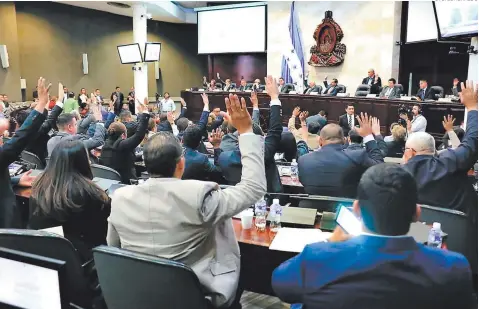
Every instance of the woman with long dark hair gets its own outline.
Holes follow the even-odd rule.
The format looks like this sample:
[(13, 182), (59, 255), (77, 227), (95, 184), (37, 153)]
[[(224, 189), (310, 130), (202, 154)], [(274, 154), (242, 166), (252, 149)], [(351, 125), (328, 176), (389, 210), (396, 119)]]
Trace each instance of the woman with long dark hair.
[(92, 181), (92, 172), (87, 151), (81, 141), (63, 139), (53, 151), (49, 163), (44, 171), (33, 184), (30, 202), (30, 214), (29, 227), (33, 229), (41, 229), (56, 226), (62, 226), (65, 237), (71, 241), (84, 260), (91, 260), (91, 248), (106, 243), (107, 222), (110, 212), (110, 200), (106, 193)]
[(106, 141), (103, 147), (100, 159), (100, 163), (117, 171), (121, 176), (123, 184), (130, 184), (130, 179), (137, 179), (136, 173), (134, 165), (136, 159), (135, 150), (143, 140), (147, 132), (149, 117), (147, 106), (148, 100), (149, 99), (145, 98), (145, 104), (139, 104), (138, 109), (139, 113), (137, 117), (139, 124), (134, 134), (128, 138), (127, 134), (127, 130), (124, 124), (120, 122), (113, 122), (108, 128)]

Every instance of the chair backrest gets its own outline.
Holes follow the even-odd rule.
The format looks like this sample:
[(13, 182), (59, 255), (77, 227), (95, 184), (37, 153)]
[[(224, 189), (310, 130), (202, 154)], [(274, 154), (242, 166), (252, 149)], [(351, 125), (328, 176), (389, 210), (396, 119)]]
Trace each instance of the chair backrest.
[(33, 153), (29, 152), (24, 150), (24, 151), (21, 152), (21, 159), (27, 162), (34, 164), (36, 169), (44, 169), (45, 167), (45, 166), (38, 156)]
[(192, 308), (199, 309), (208, 308), (200, 283), (195, 273), (187, 266), (181, 263), (158, 257), (107, 246), (100, 246), (93, 249), (94, 259), (103, 295), (108, 308), (117, 309), (126, 309), (137, 308), (146, 309), (169, 308)]
[(323, 87), (321, 85), (317, 84), (316, 83), (316, 87), (319, 89), (318, 94), (322, 94), (323, 90)]
[(340, 84), (337, 85), (337, 86), (339, 89), (338, 93), (346, 93), (346, 87), (344, 85)]
[(288, 83), (286, 84), (287, 92), (288, 94), (290, 91), (294, 91), (295, 89), (294, 85), (290, 83)]
[(404, 92), (404, 88), (402, 84), (396, 84), (395, 83), (394, 88), (399, 89), (399, 95), (403, 94)]
[(66, 262), (65, 273), (66, 280), (65, 295), (68, 301), (82, 307), (91, 307), (93, 293), (89, 287), (89, 282), (84, 273), (79, 255), (70, 241), (58, 235), (43, 231), (9, 229), (0, 229), (0, 247), (3, 247), (24, 252), (64, 261)]
[(362, 84), (357, 87), (355, 94), (356, 97), (366, 97), (370, 92), (371, 85), (366, 85)]
[(444, 98), (444, 88), (441, 86), (431, 86), (431, 89), (434, 90), (436, 99), (443, 98)]
[(475, 229), (474, 226), (474, 222), (464, 213), (459, 211), (443, 208), (425, 205), (421, 205), (421, 214), (419, 220), (428, 224), (431, 224), (437, 222), (441, 223), (441, 229), (448, 234), (446, 243), (448, 250), (458, 252), (464, 255), (468, 260), (474, 273), (477, 273), (477, 247), (478, 243), (477, 232), (477, 224)]
[(115, 170), (111, 168), (102, 165), (96, 164), (91, 164), (91, 166), (93, 177), (96, 177), (108, 179), (120, 181), (122, 181), (121, 175)]

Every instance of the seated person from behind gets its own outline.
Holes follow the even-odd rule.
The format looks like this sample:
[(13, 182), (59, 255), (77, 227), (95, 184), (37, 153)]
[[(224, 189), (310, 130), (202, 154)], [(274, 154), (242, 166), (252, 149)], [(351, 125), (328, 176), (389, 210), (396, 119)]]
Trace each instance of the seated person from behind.
[(476, 220), (478, 204), (477, 194), (470, 183), (467, 174), (477, 160), (478, 152), (478, 120), (477, 111), (478, 107), (477, 84), (475, 88), (472, 81), (467, 81), (467, 89), (462, 83), (461, 101), (468, 110), (466, 132), (460, 145), (455, 150), (449, 149), (436, 155), (435, 138), (426, 132), (419, 132), (409, 136), (406, 143), (403, 159), (405, 163), (404, 168), (410, 172), (417, 181), (419, 202), (423, 204), (458, 210), (468, 214), (471, 219)]
[(374, 69), (369, 69), (368, 72), (368, 76), (362, 80), (362, 84), (371, 86), (370, 90), (370, 94), (379, 94), (382, 83), (381, 79), (378, 74), (375, 73)]
[(322, 110), (321, 109), (318, 114), (310, 116), (306, 118), (306, 122), (307, 126), (310, 122), (317, 122), (320, 124), (320, 128), (324, 127), (327, 123), (327, 115), (326, 111)]
[(307, 83), (306, 85), (306, 81), (305, 79), (305, 84), (306, 88), (303, 93), (304, 94), (310, 94), (312, 92), (320, 93), (320, 89), (319, 88), (314, 81), (309, 81), (308, 85)]
[(88, 135), (82, 134), (77, 134), (78, 128), (77, 124), (77, 120), (72, 113), (64, 113), (59, 116), (56, 124), (59, 131), (57, 132), (49, 139), (47, 144), (48, 156), (52, 156), (51, 155), (53, 151), (60, 141), (65, 139), (74, 140), (80, 140), (88, 151), (92, 149), (100, 147), (104, 144), (105, 136), (105, 129), (100, 123), (96, 123), (94, 136), (90, 138)]
[(393, 141), (392, 130), (396, 125), (400, 125), (398, 124), (400, 123), (394, 122), (390, 125), (390, 129), (391, 135), (385, 136), (384, 139), (385, 142), (389, 142)]
[(247, 111), (245, 104), (241, 105), (237, 96), (230, 94), (226, 104), (231, 123), (240, 132), (239, 145), (242, 156), (242, 179), (236, 186), (221, 190), (216, 183), (193, 180), (181, 180), (186, 165), (181, 146), (172, 134), (164, 132), (160, 132), (148, 141), (144, 148), (144, 155), (146, 168), (151, 178), (137, 186), (127, 186), (116, 190), (112, 197), (112, 211), (110, 216), (107, 241), (109, 245), (175, 260), (184, 263), (192, 268), (204, 288), (205, 297), (210, 298), (214, 307), (226, 308), (240, 305), (236, 295), (240, 272), (240, 254), (231, 219), (236, 214), (248, 208), (262, 197), (266, 191), (266, 182), (263, 155), (263, 138), (252, 133), (252, 121)]
[(323, 94), (331, 96), (336, 96), (339, 91), (338, 82), (338, 80), (334, 78), (335, 79), (332, 79), (330, 84), (328, 86), (327, 81), (327, 75), (324, 81), (323, 81), (325, 88)]
[(313, 121), (306, 125), (306, 119), (308, 115), (308, 112), (300, 112), (300, 107), (295, 107), (293, 111), (292, 116), (289, 120), (288, 125), (288, 129), (295, 137), (297, 142), (302, 139), (302, 134), (300, 130), (296, 129), (295, 124), (296, 118), (299, 117), (301, 125), (307, 126), (308, 132), (308, 137), (306, 142), (310, 150), (316, 150), (319, 146), (319, 138), (318, 133), (320, 130), (320, 126), (319, 122)]
[(300, 254), (277, 267), (272, 276), (272, 286), (275, 293), (281, 300), (290, 303), (302, 303), (305, 308), (325, 308), (330, 309), (359, 308), (376, 309), (471, 308), (472, 300), (472, 276), (469, 264), (465, 257), (461, 254), (417, 243), (413, 237), (407, 236), (411, 223), (420, 219), (420, 208), (418, 204), (416, 181), (413, 176), (396, 164), (379, 164), (368, 169), (361, 178), (356, 199), (353, 204), (353, 213), (361, 220), (362, 232), (359, 236), (348, 235), (338, 226), (328, 241), (307, 245)]
[(436, 96), (435, 95), (435, 91), (430, 87), (428, 87), (428, 83), (427, 80), (423, 79), (421, 79), (420, 82), (420, 88), (416, 96), (416, 100), (419, 101), (433, 100), (437, 100)]
[(394, 126), (391, 131), (392, 135), (392, 141), (386, 142), (387, 147), (388, 151), (386, 156), (389, 157), (402, 158), (404, 151), (406, 139), (406, 129), (402, 126), (398, 124), (398, 125)]
[(115, 170), (119, 173), (124, 184), (130, 184), (130, 179), (137, 179), (134, 164), (136, 160), (135, 150), (143, 140), (147, 132), (148, 123), (150, 115), (149, 114), (147, 108), (148, 99), (145, 97), (144, 104), (138, 104), (138, 116), (139, 124), (135, 133), (131, 136), (127, 136), (127, 130), (124, 124), (120, 122), (115, 122), (110, 125), (108, 129), (105, 144), (102, 149), (100, 160), (100, 164), (111, 168)]
[(328, 124), (321, 130), (319, 142), (321, 148), (315, 151), (300, 157), (298, 162), (299, 178), (304, 187), (305, 193), (310, 194), (340, 197), (354, 197), (356, 194), (356, 189), (360, 179), (365, 170), (376, 164), (383, 163), (383, 156), (373, 135), (379, 135), (379, 128), (373, 128), (370, 118), (366, 115), (361, 116), (358, 121), (361, 127), (356, 129), (359, 135), (363, 137), (364, 148), (360, 150), (343, 149), (345, 141), (342, 128), (335, 124)]
[[(138, 122), (137, 121), (133, 121), (133, 118), (130, 110), (128, 109), (123, 109), (119, 115), (120, 121), (124, 124), (127, 129), (127, 136), (132, 136), (136, 131), (138, 126)], [(123, 104), (124, 106), (128, 104)]]
[(420, 104), (414, 104), (412, 110), (413, 119), (409, 121), (407, 114), (401, 114), (400, 117), (405, 120), (406, 120), (407, 126), (407, 133), (410, 134), (418, 132), (425, 132), (427, 127), (427, 120), (422, 114), (422, 109)]
[(384, 87), (379, 96), (381, 98), (393, 99), (398, 98), (401, 96), (400, 89), (395, 87), (396, 81), (394, 78), (390, 78), (388, 81), (388, 86)]
[(62, 225), (65, 237), (71, 241), (76, 249), (80, 252), (83, 262), (92, 259), (91, 249), (95, 247), (106, 243), (107, 219), (110, 214), (110, 199), (102, 189), (92, 182), (93, 177), (88, 155), (82, 142), (78, 140), (69, 140), (65, 139), (54, 149), (49, 162), (44, 172), (38, 177), (34, 183), (30, 200), (30, 212), (29, 227), (33, 229), (42, 229)]
[(69, 98), (65, 100), (63, 108), (63, 113), (70, 113), (73, 111), (79, 111), (80, 106), (79, 106), (78, 102), (74, 97), (74, 93), (69, 91), (67, 97)]

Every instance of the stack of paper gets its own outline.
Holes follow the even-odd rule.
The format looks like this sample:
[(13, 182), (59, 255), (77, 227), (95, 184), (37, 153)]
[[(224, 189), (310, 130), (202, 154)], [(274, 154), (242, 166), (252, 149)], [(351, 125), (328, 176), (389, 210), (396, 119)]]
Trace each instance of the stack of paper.
[(311, 229), (289, 228), (280, 228), (272, 242), (269, 248), (270, 250), (274, 250), (292, 252), (301, 252), (306, 245), (317, 242), (321, 242), (329, 238), (332, 233), (328, 232), (323, 232), (319, 229)]

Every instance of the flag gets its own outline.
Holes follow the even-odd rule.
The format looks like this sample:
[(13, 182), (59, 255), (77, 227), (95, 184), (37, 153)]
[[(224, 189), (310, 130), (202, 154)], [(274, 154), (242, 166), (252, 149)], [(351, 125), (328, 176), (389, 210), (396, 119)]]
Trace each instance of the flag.
[(284, 79), (286, 83), (291, 83), (295, 85), (295, 90), (302, 94), (304, 87), (304, 57), (302, 43), (299, 28), (299, 23), (295, 11), (295, 1), (293, 1), (291, 5), (289, 28), (289, 32), (290, 38), (283, 51), (283, 58), (282, 62), (281, 75)]

